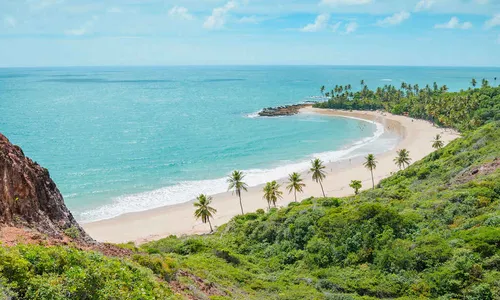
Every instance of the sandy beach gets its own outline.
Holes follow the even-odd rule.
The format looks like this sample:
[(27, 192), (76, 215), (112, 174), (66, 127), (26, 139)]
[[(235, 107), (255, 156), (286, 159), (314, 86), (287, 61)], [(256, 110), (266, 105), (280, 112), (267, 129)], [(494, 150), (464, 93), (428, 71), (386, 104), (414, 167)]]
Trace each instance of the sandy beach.
[[(125, 214), (115, 218), (91, 223), (82, 224), (86, 231), (97, 241), (118, 243), (132, 241), (136, 243), (141, 243), (162, 238), (171, 235), (197, 234), (206, 233), (210, 230), (208, 225), (194, 219), (193, 214), (194, 210), (192, 201), (189, 202), (136, 213)], [(376, 156), (378, 165), (374, 173), (376, 183), (399, 170), (393, 161), (396, 154), (396, 150), (404, 148), (408, 150), (413, 162), (419, 160), (434, 150), (431, 146), (431, 141), (436, 134), (441, 134), (445, 145), (460, 135), (456, 132), (435, 127), (430, 122), (379, 112), (368, 112), (360, 111), (354, 112), (318, 109), (308, 107), (301, 110), (301, 113), (315, 113), (336, 116), (354, 117), (369, 120), (382, 124), (386, 130), (399, 135), (400, 139), (396, 148)], [(353, 190), (348, 186), (352, 179), (362, 180), (363, 189), (371, 189), (371, 179), (369, 171), (362, 166), (363, 158), (359, 157), (350, 161), (334, 162), (327, 164), (327, 177), (323, 183), (326, 196), (339, 197), (353, 194)], [(212, 224), (216, 226), (226, 223), (234, 216), (240, 213), (239, 201), (230, 191), (212, 196), (213, 200), (212, 206), (218, 210)], [(267, 203), (262, 198), (262, 186), (251, 187), (242, 196), (244, 212), (252, 212), (260, 208), (267, 209)], [(321, 190), (319, 185), (311, 180), (310, 175), (304, 172), (303, 176), (306, 186), (303, 193), (298, 195), (299, 200), (313, 196), (321, 196)], [(278, 206), (285, 206), (294, 200), (293, 195), (284, 191), (284, 198), (278, 202)], [(283, 184), (286, 179), (279, 179), (278, 183)]]

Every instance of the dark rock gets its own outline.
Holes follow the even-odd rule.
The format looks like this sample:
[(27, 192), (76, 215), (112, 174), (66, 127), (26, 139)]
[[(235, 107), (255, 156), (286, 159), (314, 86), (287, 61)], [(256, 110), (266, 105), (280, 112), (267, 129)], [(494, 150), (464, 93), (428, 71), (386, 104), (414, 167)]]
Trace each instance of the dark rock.
[(294, 115), (299, 113), (301, 108), (303, 108), (310, 105), (306, 104), (297, 104), (295, 105), (290, 105), (274, 107), (264, 108), (260, 113), (259, 111), (259, 116), (269, 117), (282, 116), (287, 116)]
[(64, 230), (74, 228), (80, 232), (79, 239), (83, 241), (91, 242), (92, 240), (78, 224), (64, 203), (63, 197), (50, 177), (48, 170), (42, 167), (25, 156), (21, 148), (10, 143), (6, 137), (0, 134), (0, 227), (7, 226), (12, 226), (20, 228), (30, 228), (56, 238), (64, 237)]

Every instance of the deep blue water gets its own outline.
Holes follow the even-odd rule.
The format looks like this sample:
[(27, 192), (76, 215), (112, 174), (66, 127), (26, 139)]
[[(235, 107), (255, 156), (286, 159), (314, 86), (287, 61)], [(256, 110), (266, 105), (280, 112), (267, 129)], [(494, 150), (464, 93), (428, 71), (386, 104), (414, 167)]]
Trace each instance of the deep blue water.
[(225, 191), (226, 186), (223, 177), (234, 169), (247, 170), (248, 182), (252, 185), (285, 176), (290, 171), (303, 169), (313, 154), (321, 153), (322, 157), (329, 160), (361, 153), (345, 150), (357, 142), (366, 141), (376, 132), (376, 125), (357, 120), (310, 115), (300, 115), (282, 118), (256, 118), (254, 113), (264, 107), (301, 102), (319, 96), (319, 87), (350, 84), (356, 89), (363, 78), (370, 88), (392, 83), (398, 87), (402, 81), (423, 86), (434, 83), (445, 84), (452, 90), (467, 88), (472, 77), (478, 79), (487, 78), (493, 83), (493, 77), (500, 77), (500, 68), (433, 68), (411, 67), (234, 66), (230, 67), (105, 67), (0, 69), (0, 131), (13, 142), (21, 146), (26, 154), (47, 168), (65, 197), (67, 204), (79, 220), (86, 221), (111, 217), (126, 212), (136, 211), (190, 200), (200, 192), (215, 193)]

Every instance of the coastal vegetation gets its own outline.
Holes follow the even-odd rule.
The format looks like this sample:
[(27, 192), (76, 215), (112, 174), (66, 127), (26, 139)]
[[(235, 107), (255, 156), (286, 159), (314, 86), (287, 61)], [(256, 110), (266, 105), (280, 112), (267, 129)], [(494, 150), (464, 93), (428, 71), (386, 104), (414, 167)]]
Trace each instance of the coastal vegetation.
[(197, 219), (201, 219), (203, 223), (208, 223), (210, 227), (210, 232), (213, 232), (212, 224), (211, 224), (210, 220), (214, 215), (217, 211), (216, 209), (210, 206), (210, 205), (212, 201), (212, 197), (202, 194), (196, 198), (196, 203), (195, 201), (194, 206), (196, 209), (194, 215)]
[(363, 80), (360, 90), (354, 92), (350, 85), (342, 86), (337, 85), (328, 94), (329, 100), (315, 104), (314, 107), (351, 110), (384, 110), (391, 113), (430, 121), (440, 126), (454, 128), (463, 131), (471, 130), (493, 120), (500, 120), (500, 87), (491, 87), (486, 79), (482, 80), (482, 87), (476, 87), (476, 81), (474, 78), (469, 89), (456, 92), (449, 92), (447, 85), (439, 86), (436, 82), (431, 86), (427, 85), (423, 87), (402, 82), (400, 86), (387, 85), (370, 90)]
[(352, 180), (350, 184), (349, 185), (350, 187), (354, 189), (354, 192), (356, 196), (359, 192), (359, 191), (362, 187), (362, 182), (359, 180)]
[(286, 188), (288, 189), (289, 193), (294, 192), (294, 201), (297, 202), (297, 192), (301, 193), (302, 192), (305, 185), (302, 181), (303, 181), (300, 174), (296, 172), (290, 174), (288, 180), (288, 184)]
[(376, 169), (377, 163), (377, 162), (374, 155), (369, 153), (367, 157), (365, 157), (365, 162), (362, 164), (370, 171), (371, 175), (372, 182), (372, 186), (373, 190), (375, 188), (373, 170)]
[(243, 172), (241, 171), (236, 170), (228, 177), (227, 182), (229, 183), (228, 190), (232, 190), (238, 197), (242, 215), (244, 214), (243, 205), (242, 206), (241, 195), (242, 191), (247, 191), (247, 185), (243, 180), (245, 176)]
[(326, 177), (326, 172), (323, 170), (327, 167), (325, 167), (323, 161), (319, 160), (321, 159), (315, 158), (311, 163), (311, 167), (309, 171), (311, 174), (312, 172), (312, 178), (315, 182), (319, 183), (322, 191), (323, 197), (326, 197), (323, 187), (322, 182)]
[(411, 161), (411, 159), (409, 155), (409, 151), (405, 149), (401, 149), (397, 151), (397, 157), (395, 158), (394, 159), (395, 164), (399, 167), (400, 171), (402, 169), (405, 169), (405, 166), (409, 166)]
[(275, 181), (271, 181), (273, 182), (267, 182), (263, 189), (263, 194), (264, 192), (263, 198), (267, 201), (269, 210), (270, 210), (271, 206), (271, 203), (276, 208), (276, 204), (279, 199), (282, 199), (282, 196), (283, 192), (279, 190), (281, 186)]
[(444, 145), (444, 143), (441, 139), (441, 136), (438, 134), (437, 134), (432, 142), (432, 147), (437, 150), (441, 149)]
[[(132, 244), (114, 245), (124, 251), (119, 255), (106, 255), (71, 242), (64, 246), (27, 245), (20, 241), (14, 246), (0, 246), (0, 299), (290, 299), (456, 299), (479, 300), (500, 299), (500, 127), (497, 89), (482, 81), (482, 87), (459, 92), (479, 98), (478, 103), (465, 112), (462, 121), (438, 108), (431, 117), (440, 124), (462, 129), (463, 136), (446, 145), (432, 141), (435, 151), (427, 156), (402, 170), (374, 185), (373, 172), (377, 162), (373, 155), (366, 158), (365, 165), (372, 174), (373, 189), (342, 198), (324, 197), (310, 198), (281, 207), (244, 214), (240, 193), (247, 190), (242, 171), (234, 171), (228, 179), (229, 187), (239, 197), (242, 214), (219, 226), (212, 235), (171, 237), (137, 246)], [(322, 161), (318, 159), (312, 162), (310, 171), (320, 184), (326, 175)], [(210, 218), (216, 211), (210, 211), (210, 197), (199, 195), (197, 208), (205, 207), (198, 215)], [(431, 89), (437, 98), (452, 98), (445, 87)], [(300, 192), (298, 185), (292, 185), (291, 174), (287, 189)], [(355, 191), (358, 186), (353, 179), (351, 186)]]

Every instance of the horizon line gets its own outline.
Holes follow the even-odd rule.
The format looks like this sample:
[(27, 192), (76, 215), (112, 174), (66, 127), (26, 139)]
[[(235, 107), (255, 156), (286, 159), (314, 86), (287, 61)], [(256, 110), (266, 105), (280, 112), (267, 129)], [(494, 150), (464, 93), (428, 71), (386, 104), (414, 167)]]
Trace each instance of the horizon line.
[(149, 64), (141, 65), (115, 65), (111, 64), (109, 65), (103, 64), (105, 65), (62, 65), (58, 66), (56, 65), (52, 66), (48, 65), (32, 66), (0, 66), (0, 69), (27, 69), (60, 68), (101, 68), (105, 67), (116, 68), (158, 67), (392, 67), (437, 68), (483, 68), (500, 69), (500, 66), (469, 65), (393, 65), (371, 64), (361, 64), (357, 65), (349, 64), (163, 64), (153, 65)]

